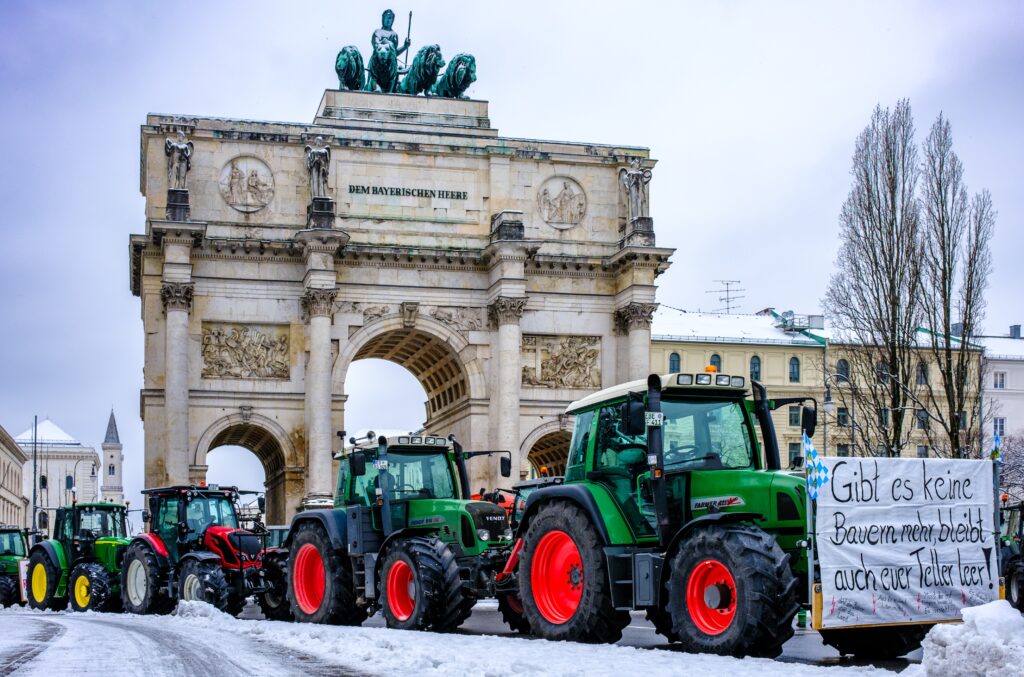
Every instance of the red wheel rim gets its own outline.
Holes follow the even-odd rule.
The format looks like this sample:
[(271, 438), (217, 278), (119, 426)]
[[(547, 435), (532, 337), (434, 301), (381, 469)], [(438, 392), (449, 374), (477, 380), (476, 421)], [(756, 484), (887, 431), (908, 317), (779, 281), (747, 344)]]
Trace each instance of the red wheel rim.
[(724, 632), (732, 623), (736, 610), (736, 584), (728, 568), (718, 560), (708, 559), (696, 564), (689, 577), (686, 589), (686, 602), (691, 618), (698, 629), (708, 635), (718, 635)]
[(552, 531), (542, 537), (535, 550), (531, 564), (531, 591), (539, 612), (549, 623), (562, 624), (568, 621), (576, 612), (582, 596), (584, 575), (580, 553), (575, 543), (569, 535), (561, 531)]
[(296, 602), (303, 613), (312, 614), (318, 610), (323, 602), (325, 590), (325, 571), (323, 559), (317, 547), (313, 544), (308, 543), (301, 546), (295, 558), (295, 568), (292, 577)]
[(400, 621), (405, 621), (411, 616), (415, 608), (415, 585), (412, 568), (403, 560), (396, 560), (389, 570), (387, 576), (387, 589), (388, 605), (394, 617)]

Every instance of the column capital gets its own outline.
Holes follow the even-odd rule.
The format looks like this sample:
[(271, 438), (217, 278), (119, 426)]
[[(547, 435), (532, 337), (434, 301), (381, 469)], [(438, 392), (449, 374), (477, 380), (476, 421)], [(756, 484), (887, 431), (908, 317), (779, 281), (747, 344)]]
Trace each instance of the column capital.
[(634, 302), (616, 310), (615, 313), (616, 327), (621, 334), (625, 334), (634, 329), (650, 329), (654, 311), (658, 308), (658, 304), (652, 303), (640, 303)]
[(527, 302), (527, 297), (509, 297), (499, 296), (492, 303), (488, 305), (488, 315), (492, 326), (499, 326), (509, 324), (517, 324), (521, 318)]
[(193, 300), (194, 284), (190, 282), (164, 282), (161, 288), (160, 294), (165, 312), (172, 310), (183, 310), (190, 313)]
[(337, 293), (335, 289), (329, 289), (307, 288), (300, 300), (304, 314), (308, 317), (323, 316), (329, 317), (333, 315), (334, 304)]

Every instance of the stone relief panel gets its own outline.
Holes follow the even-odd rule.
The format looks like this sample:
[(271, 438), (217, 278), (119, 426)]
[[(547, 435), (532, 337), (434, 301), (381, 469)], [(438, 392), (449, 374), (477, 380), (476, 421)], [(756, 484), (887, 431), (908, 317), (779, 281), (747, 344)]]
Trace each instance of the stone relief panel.
[(285, 325), (264, 325), (217, 323), (202, 323), (202, 378), (277, 379), (289, 379), (289, 327)]
[(219, 182), (220, 193), (225, 202), (238, 211), (245, 213), (251, 213), (263, 209), (273, 198), (275, 187), (273, 174), (268, 165), (258, 158), (250, 156), (239, 156), (229, 161), (222, 170)]
[(438, 321), (460, 331), (477, 331), (484, 329), (485, 319), (485, 310), (481, 308), (469, 308), (454, 306), (439, 306), (433, 310), (432, 317)]
[(542, 219), (551, 226), (560, 229), (567, 229), (580, 223), (586, 213), (587, 201), (586, 195), (579, 183), (568, 177), (557, 176), (549, 178), (541, 184), (538, 194), (538, 208)]
[(533, 387), (562, 388), (597, 388), (601, 387), (600, 366), (600, 337), (586, 336), (562, 336), (524, 335), (522, 342), (522, 385)]
[(363, 316), (364, 324), (381, 318), (387, 315), (391, 312), (390, 307), (386, 305), (374, 305), (363, 308)]

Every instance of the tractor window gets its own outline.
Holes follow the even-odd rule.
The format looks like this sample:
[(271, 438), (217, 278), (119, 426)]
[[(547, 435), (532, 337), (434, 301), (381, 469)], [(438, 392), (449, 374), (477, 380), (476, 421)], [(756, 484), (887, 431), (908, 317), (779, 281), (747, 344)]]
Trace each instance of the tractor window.
[(729, 469), (748, 468), (753, 465), (753, 453), (749, 427), (740, 402), (666, 400), (662, 402), (662, 409), (665, 416), (664, 435), (664, 449), (666, 469), (693, 469), (697, 467), (717, 469)]
[(577, 415), (569, 452), (567, 466), (567, 475), (576, 479), (582, 479), (584, 470), (583, 466), (585, 459), (593, 420), (596, 412), (592, 410)]
[(109, 510), (85, 507), (79, 510), (79, 525), (78, 530), (80, 535), (83, 531), (89, 531), (96, 537), (125, 537), (124, 516), (120, 511)]
[(66, 542), (71, 541), (73, 537), (73, 527), (70, 510), (58, 511), (58, 523), (54, 533), (57, 538)]
[(654, 535), (653, 522), (643, 514), (638, 503), (638, 477), (647, 470), (647, 447), (646, 434), (631, 437), (623, 432), (624, 425), (622, 420), (623, 408), (621, 403), (602, 408), (599, 413), (595, 446), (594, 470), (598, 471), (596, 479), (607, 487), (622, 509), (635, 533), (641, 536)]
[(18, 556), (22, 557), (26, 555), (24, 543), (20, 532), (8, 532), (4, 533), (0, 533), (0, 555)]
[(158, 512), (152, 519), (152, 530), (158, 534), (173, 556), (176, 552), (176, 544), (178, 536), (178, 529), (179, 517), (178, 513), (179, 497), (166, 497), (160, 501)]
[(188, 538), (193, 539), (207, 527), (212, 525), (239, 528), (233, 504), (227, 497), (214, 495), (201, 495), (193, 498), (189, 501), (186, 511), (186, 522), (190, 530)]
[(450, 469), (446, 453), (413, 453), (397, 451), (388, 453), (389, 468), (388, 473), (393, 484), (391, 497), (398, 500), (416, 498), (456, 498)]

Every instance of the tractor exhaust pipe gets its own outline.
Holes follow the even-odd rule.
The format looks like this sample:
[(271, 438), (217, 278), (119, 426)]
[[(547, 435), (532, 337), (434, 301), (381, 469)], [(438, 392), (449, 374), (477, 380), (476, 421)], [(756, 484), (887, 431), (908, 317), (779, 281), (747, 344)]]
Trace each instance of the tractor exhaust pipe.
[(664, 471), (663, 432), (663, 417), (660, 398), (662, 386), (660, 377), (656, 374), (651, 374), (648, 378), (647, 404), (645, 420), (648, 444), (648, 463), (650, 467), (655, 511), (657, 519), (659, 542), (662, 547), (667, 546), (671, 528), (667, 505), (667, 492)]
[(457, 470), (459, 474), (459, 481), (461, 494), (463, 500), (469, 500), (472, 493), (470, 488), (468, 471), (462, 445), (457, 440), (454, 434), (449, 434), (448, 439), (453, 444), (454, 457)]
[(779, 470), (781, 466), (779, 449), (766, 388), (761, 383), (752, 380), (751, 384), (755, 402), (755, 412), (761, 428), (765, 454), (765, 463), (768, 470)]

